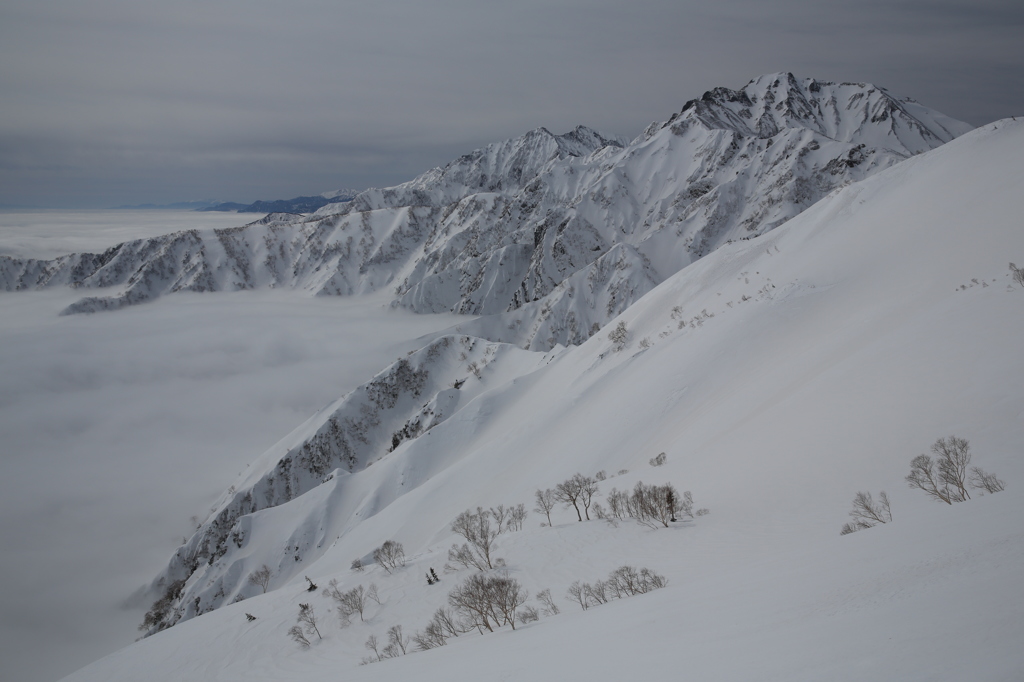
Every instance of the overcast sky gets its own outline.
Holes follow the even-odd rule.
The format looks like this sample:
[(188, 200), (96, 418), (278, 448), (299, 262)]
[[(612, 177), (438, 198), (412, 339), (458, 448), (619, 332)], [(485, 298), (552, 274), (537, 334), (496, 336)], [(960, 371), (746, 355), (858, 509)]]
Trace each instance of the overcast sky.
[(582, 123), (606, 133), (634, 136), (649, 122), (664, 119), (712, 86), (739, 88), (756, 75), (780, 70), (825, 80), (868, 81), (976, 125), (1024, 112), (1024, 4), (1018, 0), (518, 0), (499, 3), (467, 0), (290, 0), (241, 0), (150, 2), (143, 0), (5, 0), (0, 6), (0, 205), (82, 207), (204, 199), (248, 201), (395, 184), (489, 142), (512, 137), (541, 125), (560, 133)]

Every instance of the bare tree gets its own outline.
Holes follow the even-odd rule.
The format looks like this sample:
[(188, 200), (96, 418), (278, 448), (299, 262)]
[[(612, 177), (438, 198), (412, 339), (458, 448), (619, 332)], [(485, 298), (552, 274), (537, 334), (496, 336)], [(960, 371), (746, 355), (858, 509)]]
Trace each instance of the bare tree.
[(421, 651), (445, 645), (448, 638), (456, 637), (472, 629), (472, 625), (465, 625), (454, 612), (444, 608), (440, 608), (434, 614), (431, 620), (422, 632), (416, 634), (411, 638)]
[(551, 489), (544, 490), (537, 490), (535, 493), (536, 506), (534, 510), (537, 513), (546, 515), (548, 527), (553, 525), (549, 514), (558, 502), (555, 492)]
[(481, 631), (485, 628), (491, 632), (499, 625), (500, 619), (489, 594), (489, 582), (487, 577), (482, 574), (475, 574), (449, 593), (448, 598), (449, 604), (460, 616), (463, 620), (470, 623)]
[(475, 574), (453, 590), (448, 597), (450, 606), (458, 613), (463, 620), (482, 630), (492, 631), (504, 624), (510, 625), (514, 631), (517, 617), (517, 609), (528, 599), (528, 594), (518, 582), (507, 575), (491, 576)]
[(537, 599), (542, 605), (544, 614), (548, 616), (553, 616), (559, 614), (560, 610), (554, 601), (551, 595), (550, 589), (546, 589), (536, 594)]
[(503, 505), (499, 505), (496, 507), (491, 507), (489, 511), (496, 525), (498, 533), (500, 533), (504, 527), (507, 518), (511, 510)]
[(294, 625), (289, 629), (288, 633), (291, 638), (303, 648), (308, 648), (311, 644), (302, 629), (299, 625)]
[(352, 561), (350, 566), (351, 570), (359, 572), (363, 572), (363, 566), (361, 558), (357, 558)]
[(528, 592), (522, 588), (519, 582), (505, 574), (489, 578), (489, 588), (488, 592), (491, 598), (495, 603), (503, 619), (503, 624), (508, 624), (515, 630), (518, 608), (524, 604), (528, 597)]
[(307, 603), (300, 603), (299, 608), (298, 621), (299, 625), (293, 627), (300, 628), (308, 635), (316, 633), (318, 638), (323, 639), (318, 630), (317, 621), (314, 610), (311, 604)]
[(453, 545), (449, 551), (449, 559), (459, 562), (468, 567), (472, 566), (480, 570), (490, 569), (494, 568), (492, 553), (495, 541), (501, 529), (490, 524), (491, 513), (479, 507), (475, 513), (468, 509), (462, 513), (451, 523), (451, 530), (466, 539), (468, 543), (461, 546)]
[(398, 568), (406, 565), (403, 545), (395, 541), (387, 540), (380, 547), (374, 550), (373, 555), (374, 560), (384, 568), (386, 572), (391, 573)]
[[(598, 484), (596, 480), (578, 473), (571, 478), (556, 485), (554, 492), (556, 500), (568, 508), (572, 506), (577, 512), (578, 520), (583, 521), (584, 513), (589, 521), (589, 509), (593, 496), (598, 492)], [(581, 514), (581, 505), (583, 510)]]
[(522, 530), (524, 522), (528, 514), (524, 504), (520, 503), (510, 508), (506, 528), (510, 531), (518, 531)]
[(324, 589), (323, 594), (335, 600), (343, 626), (347, 624), (351, 615), (358, 614), (362, 622), (363, 619), (367, 596), (362, 584), (348, 591), (340, 591), (337, 579), (332, 579), (329, 583), (329, 589)]
[(534, 607), (526, 604), (518, 613), (519, 621), (525, 624), (539, 620), (540, 616), (539, 611)]
[(892, 521), (889, 499), (885, 491), (880, 491), (879, 502), (875, 502), (869, 492), (859, 492), (854, 497), (853, 507), (848, 514), (853, 520), (842, 527), (841, 535), (872, 527), (880, 523), (884, 524)]
[(415, 633), (412, 637), (412, 642), (415, 643), (419, 650), (423, 651), (445, 645), (447, 638), (435, 622), (432, 620), (424, 629), (422, 632)]
[(583, 610), (587, 610), (590, 606), (586, 590), (583, 583), (578, 580), (572, 583), (567, 590), (567, 599), (577, 602)]
[(378, 592), (377, 587), (374, 583), (371, 583), (368, 589), (366, 594), (367, 598), (371, 599), (380, 605), (382, 605)]
[(377, 638), (375, 635), (371, 634), (368, 638), (364, 644), (365, 648), (373, 652), (378, 661), (384, 660), (379, 649), (379, 643)]
[(407, 653), (407, 647), (410, 641), (409, 637), (403, 635), (403, 630), (401, 625), (395, 625), (388, 629), (387, 634), (389, 643), (384, 650), (385, 657), (397, 657)]
[(1018, 285), (1024, 287), (1024, 268), (1018, 268), (1015, 264), (1011, 262), (1009, 266), (1011, 273), (1012, 278), (1016, 281)]
[(934, 499), (950, 504), (971, 499), (967, 489), (967, 475), (971, 454), (968, 440), (951, 435), (947, 438), (940, 438), (932, 446), (931, 451), (936, 456), (935, 460), (924, 454), (915, 457), (911, 463), (911, 472), (905, 479), (911, 488), (919, 488)]
[(260, 568), (249, 575), (248, 579), (248, 583), (258, 586), (262, 588), (262, 592), (266, 593), (268, 589), (272, 575), (271, 569), (267, 564), (263, 564)]
[(970, 484), (973, 488), (987, 492), (991, 494), (1005, 490), (1005, 482), (1000, 479), (994, 474), (988, 473), (977, 467), (971, 467)]

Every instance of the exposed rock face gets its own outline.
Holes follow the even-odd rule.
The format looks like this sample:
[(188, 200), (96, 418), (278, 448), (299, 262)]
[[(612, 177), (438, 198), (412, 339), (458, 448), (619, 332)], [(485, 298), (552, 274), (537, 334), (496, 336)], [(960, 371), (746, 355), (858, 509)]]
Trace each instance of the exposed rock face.
[(719, 87), (688, 103), (666, 122), (652, 125), (632, 142), (605, 137), (583, 126), (561, 136), (540, 128), (519, 138), (489, 145), (397, 187), (366, 190), (347, 203), (329, 204), (308, 217), (275, 213), (244, 227), (206, 232), (191, 231), (120, 244), (101, 254), (73, 254), (48, 261), (0, 257), (0, 285), (9, 290), (55, 286), (115, 289), (112, 295), (85, 298), (67, 308), (66, 313), (111, 310), (173, 292), (280, 287), (302, 288), (319, 295), (349, 295), (385, 288), (394, 290), (394, 303), (424, 313), (446, 311), (500, 317), (464, 329), (535, 350), (581, 342), (665, 278), (728, 241), (758, 236), (795, 216), (829, 192), (948, 141), (971, 127), (870, 85), (825, 83), (784, 73), (761, 76), (737, 91)]
[[(253, 514), (295, 501), (305, 495), (327, 495), (340, 477), (365, 469), (406, 442), (422, 436), (466, 407), (491, 382), (500, 383), (538, 367), (542, 356), (507, 345), (465, 336), (444, 336), (384, 369), (371, 380), (321, 410), (256, 461), (245, 478), (230, 488), (195, 532), (176, 552), (152, 586), (167, 599), (154, 605), (145, 623), (148, 635), (227, 603), (246, 588), (248, 573), (242, 570), (248, 554), (245, 543), (252, 532)], [(320, 548), (309, 538), (296, 530), (281, 553), (286, 565), (274, 573), (297, 570), (295, 564), (314, 555)]]

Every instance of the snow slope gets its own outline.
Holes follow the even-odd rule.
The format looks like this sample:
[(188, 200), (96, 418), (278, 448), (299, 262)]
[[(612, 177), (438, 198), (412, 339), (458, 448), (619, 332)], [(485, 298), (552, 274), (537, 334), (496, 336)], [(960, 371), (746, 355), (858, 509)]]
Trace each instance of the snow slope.
[[(250, 515), (245, 540), (208, 566), (241, 577), (264, 563), (263, 548), (298, 538), (317, 540), (317, 550), (277, 567), (271, 593), (239, 592), (246, 600), (177, 625), (79, 671), (67, 679), (335, 679), (341, 671), (352, 679), (450, 679), (454, 673), (481, 679), (575, 675), (601, 679), (680, 673), (712, 679), (1017, 679), (1024, 668), (1024, 596), (1018, 582), (1022, 556), (1024, 397), (1020, 381), (1024, 291), (1012, 281), (1006, 262), (1024, 253), (1020, 190), (1024, 179), (1024, 122), (1000, 121), (835, 193), (784, 226), (755, 239), (728, 244), (669, 278), (619, 316), (629, 332), (624, 349), (616, 350), (605, 329), (578, 347), (557, 350), (515, 376), (494, 377), (457, 414), (380, 458), (372, 467), (338, 475), (285, 503)], [(421, 577), (428, 567), (442, 568), (454, 536), (447, 525), (464, 508), (531, 501), (534, 489), (599, 469), (613, 475), (601, 485), (601, 501), (611, 488), (671, 481), (712, 514), (659, 530), (600, 522), (577, 523), (563, 510), (548, 529), (531, 516), (524, 531), (502, 535), (497, 550), (531, 594), (548, 587), (558, 599), (574, 579), (595, 580), (623, 563), (650, 567), (670, 579), (665, 590), (580, 612), (563, 600), (563, 612), (517, 631), (458, 638), (442, 649), (358, 668), (365, 638), (396, 624), (418, 631), (467, 570), (445, 573), (441, 585), (427, 586)], [(971, 440), (977, 464), (1008, 481), (1006, 492), (944, 507), (905, 487), (909, 460), (951, 432)], [(304, 592), (304, 575), (322, 585), (335, 578), (343, 589), (375, 581), (384, 603), (368, 612), (368, 621), (341, 629), (326, 597)], [(840, 538), (837, 534), (856, 490), (889, 491), (895, 522)], [(389, 538), (403, 543), (411, 565), (395, 574), (350, 572), (348, 564)], [(286, 637), (300, 601), (310, 601), (321, 615), (325, 639), (304, 652)], [(188, 586), (202, 603), (217, 579), (203, 571)], [(663, 467), (646, 464), (658, 452), (668, 453)]]
[(56, 285), (113, 292), (85, 298), (65, 310), (69, 313), (117, 309), (171, 292), (290, 287), (325, 295), (347, 295), (385, 289), (393, 292), (394, 303), (422, 313), (444, 312), (497, 316), (467, 333), (538, 350), (580, 343), (671, 274), (727, 243), (765, 233), (808, 208), (830, 191), (940, 145), (971, 127), (869, 84), (827, 83), (780, 73), (759, 77), (737, 91), (719, 87), (688, 103), (665, 123), (653, 124), (632, 142), (606, 137), (582, 126), (560, 136), (541, 128), (473, 152), (397, 187), (365, 190), (349, 202), (325, 206), (309, 217), (282, 215), (237, 229), (183, 232), (120, 244), (102, 253), (77, 253), (46, 261), (0, 257), (0, 285), (10, 291)]

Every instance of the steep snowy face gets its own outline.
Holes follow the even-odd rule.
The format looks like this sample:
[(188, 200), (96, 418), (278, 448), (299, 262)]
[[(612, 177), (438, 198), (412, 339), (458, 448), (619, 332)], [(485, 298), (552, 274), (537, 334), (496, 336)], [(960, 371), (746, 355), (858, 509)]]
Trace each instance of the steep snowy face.
[(580, 343), (664, 279), (726, 243), (763, 234), (799, 214), (834, 189), (865, 178), (911, 156), (938, 147), (971, 127), (868, 84), (821, 82), (784, 73), (759, 77), (737, 91), (719, 87), (690, 102), (666, 122), (652, 125), (630, 144), (581, 127), (561, 136), (540, 128), (518, 138), (486, 146), (400, 186), (363, 191), (350, 202), (327, 205), (307, 218), (276, 213), (241, 229), (186, 233), (115, 246), (103, 254), (74, 254), (49, 261), (0, 258), (0, 283), (8, 290), (56, 285), (117, 288), (113, 296), (85, 298), (66, 312), (87, 312), (117, 308), (171, 292), (292, 286), (323, 295), (347, 295), (387, 288), (394, 290), (394, 304), (422, 313), (447, 311), (488, 316), (465, 331), (536, 350)]
[[(156, 592), (166, 597), (147, 616), (146, 629), (149, 634), (227, 604), (247, 588), (245, 565), (256, 550), (278, 565), (278, 574), (296, 570), (296, 562), (313, 560), (320, 554), (327, 536), (324, 523), (334, 527), (359, 520), (357, 512), (366, 493), (383, 506), (390, 494), (372, 488), (352, 491), (350, 485), (335, 495), (338, 482), (364, 470), (463, 411), (482, 393), (538, 368), (544, 359), (540, 354), (467, 336), (443, 336), (385, 368), (368, 382), (328, 405), (265, 453), (236, 484), (229, 489), (192, 536), (184, 542), (152, 585)], [(321, 497), (339, 495), (338, 503), (349, 510), (322, 521), (314, 533), (289, 528), (279, 542), (263, 543), (255, 550), (250, 545), (254, 516), (292, 502), (319, 510), (318, 514), (331, 516)]]

